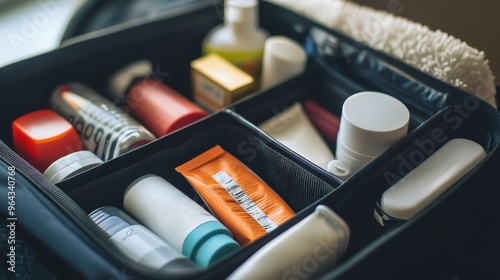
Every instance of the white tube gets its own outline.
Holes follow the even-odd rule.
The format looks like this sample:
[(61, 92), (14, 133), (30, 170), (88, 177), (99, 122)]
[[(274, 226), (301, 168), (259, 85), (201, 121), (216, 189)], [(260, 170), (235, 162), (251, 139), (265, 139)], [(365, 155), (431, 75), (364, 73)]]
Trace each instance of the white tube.
[(336, 264), (346, 250), (348, 243), (350, 234), (349, 229), (345, 221), (329, 208), (323, 205), (316, 207), (316, 211), (268, 243), (259, 250), (230, 275), (228, 279), (240, 280), (247, 279), (316, 279)]
[(125, 192), (124, 201), (124, 208), (143, 224), (178, 250), (202, 266), (206, 266), (240, 247), (233, 239), (230, 232), (221, 223), (202, 207), (161, 177), (153, 175), (146, 175), (133, 182)]
[(295, 103), (288, 109), (259, 125), (262, 130), (289, 148), (310, 161), (319, 166), (326, 169), (330, 161), (334, 160), (333, 154), (327, 145), (309, 120), (300, 103)]
[(124, 212), (117, 208), (113, 207), (102, 207), (92, 212), (89, 216), (95, 223), (110, 235), (110, 240), (126, 255), (138, 263), (147, 266), (160, 270), (164, 269), (169, 270), (192, 269), (197, 267), (193, 262), (176, 250), (170, 245), (142, 225), (139, 224)]

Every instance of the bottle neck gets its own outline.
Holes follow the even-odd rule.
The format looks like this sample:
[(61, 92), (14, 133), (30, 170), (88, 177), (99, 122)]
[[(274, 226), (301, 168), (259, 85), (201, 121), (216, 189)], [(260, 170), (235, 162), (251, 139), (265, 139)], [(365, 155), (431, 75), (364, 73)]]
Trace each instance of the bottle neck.
[(232, 30), (236, 34), (240, 34), (248, 32), (252, 32), (256, 30), (258, 25), (257, 6), (249, 4), (241, 6), (233, 5), (230, 4), (226, 6), (224, 21), (225, 25)]
[(231, 31), (234, 35), (239, 36), (249, 34), (255, 32), (257, 28), (255, 24), (248, 24), (248, 22), (234, 22), (226, 21), (225, 24)]

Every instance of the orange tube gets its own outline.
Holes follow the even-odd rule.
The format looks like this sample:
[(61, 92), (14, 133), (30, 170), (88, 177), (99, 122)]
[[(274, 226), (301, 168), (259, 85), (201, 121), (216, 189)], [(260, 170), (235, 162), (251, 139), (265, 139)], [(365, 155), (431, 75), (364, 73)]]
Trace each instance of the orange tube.
[(236, 241), (244, 245), (271, 231), (284, 222), (295, 215), (293, 211), (281, 197), (261, 179), (240, 161), (217, 145), (209, 150), (176, 168), (191, 184), (201, 196), (208, 206), (219, 219), (233, 234)]

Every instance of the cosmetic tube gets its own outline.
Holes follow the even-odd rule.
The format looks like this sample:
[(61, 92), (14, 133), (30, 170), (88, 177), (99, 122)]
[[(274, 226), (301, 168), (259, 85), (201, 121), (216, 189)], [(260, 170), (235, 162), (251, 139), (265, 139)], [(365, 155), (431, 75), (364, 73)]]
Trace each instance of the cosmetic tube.
[(267, 184), (234, 156), (224, 150), (219, 146), (215, 146), (187, 162), (176, 168), (191, 184), (200, 195), (208, 206), (226, 227), (233, 233), (236, 240), (243, 246), (273, 230), (296, 214), (293, 211), (283, 199)]
[(95, 223), (110, 235), (110, 240), (127, 256), (139, 264), (153, 269), (173, 272), (174, 271), (190, 270), (197, 267), (190, 259), (184, 256), (169, 244), (142, 225), (118, 208), (106, 206), (93, 211), (89, 216)]
[(113, 100), (121, 100), (126, 102), (128, 112), (155, 135), (157, 137), (161, 137), (201, 119), (209, 115), (204, 110), (173, 89), (152, 77), (153, 68), (150, 61), (145, 60), (139, 60), (127, 66), (116, 73), (110, 78), (109, 87), (109, 92)]
[(295, 103), (283, 112), (266, 121), (259, 125), (259, 128), (290, 149), (322, 168), (326, 170), (328, 165), (334, 158), (333, 153), (308, 118), (303, 109), (301, 103)]
[(265, 47), (263, 59), (262, 73), (261, 86), (261, 90), (264, 90), (283, 82), (302, 73), (305, 68), (307, 60), (307, 55), (304, 49), (296, 41), (284, 36), (272, 36), (267, 39), (265, 43)]
[(124, 206), (126, 210), (143, 224), (178, 250), (201, 266), (207, 266), (241, 247), (232, 239), (232, 233), (207, 211), (163, 178), (155, 175), (150, 174), (139, 178), (128, 187), (124, 196)]
[(379, 212), (375, 211), (375, 218), (383, 225), (383, 220), (408, 220), (428, 205), (456, 181), (463, 176), (481, 161), (487, 155), (482, 146), (470, 140), (460, 138), (456, 138), (449, 141), (427, 159), (384, 192), (381, 198)]
[(156, 139), (149, 131), (111, 102), (84, 85), (79, 83), (68, 83), (57, 88), (53, 93), (50, 100), (52, 108), (66, 118), (76, 129), (79, 133), (84, 146), (95, 154), (104, 161), (107, 161)]
[(407, 135), (410, 116), (409, 110), (401, 101), (389, 95), (377, 92), (361, 92), (352, 95), (343, 103), (342, 112), (336, 146), (335, 160), (328, 164), (328, 171), (343, 180), (347, 179), (361, 169), (395, 143)]
[(348, 227), (344, 220), (329, 208), (323, 205), (319, 205), (314, 212), (269, 242), (260, 249), (230, 275), (228, 279), (236, 280), (253, 279), (316, 279), (327, 271), (332, 269), (341, 258), (347, 248), (349, 240), (350, 232)]
[(90, 151), (82, 150), (84, 151), (80, 151), (72, 153), (60, 158), (54, 162), (45, 170), (44, 175), (47, 178), (53, 183), (56, 184), (62, 181), (70, 178), (86, 171), (90, 169), (103, 163), (103, 161)]
[(336, 142), (339, 128), (340, 124), (340, 118), (334, 114), (330, 112), (321, 106), (317, 103), (311, 100), (307, 100), (302, 103), (304, 111), (308, 117), (311, 122), (321, 135), (327, 140), (332, 142)]
[(12, 123), (12, 127), (14, 150), (24, 159), (32, 165), (38, 170), (42, 172), (53, 162), (59, 158), (76, 151), (82, 150), (83, 145), (78, 133), (70, 123), (54, 111), (46, 109), (43, 109), (29, 113), (18, 118)]

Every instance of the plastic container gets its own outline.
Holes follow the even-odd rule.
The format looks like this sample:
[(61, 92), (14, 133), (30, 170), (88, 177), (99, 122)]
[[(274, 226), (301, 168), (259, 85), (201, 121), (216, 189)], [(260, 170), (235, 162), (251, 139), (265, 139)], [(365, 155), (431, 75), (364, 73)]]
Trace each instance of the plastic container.
[(328, 165), (328, 169), (331, 173), (344, 180), (350, 177), (396, 142), (401, 139), (407, 134), (410, 115), (409, 111), (404, 104), (395, 98), (386, 94), (375, 92), (361, 92), (348, 97), (343, 105), (335, 156), (337, 158)]
[(385, 214), (391, 219), (402, 220), (408, 220), (421, 210), (428, 205), (461, 177), (463, 176), (482, 160), (486, 155), (484, 148), (475, 142), (467, 139), (456, 138), (449, 141), (418, 166), (384, 192), (380, 201), (380, 209), (384, 212), (376, 218), (382, 225)]
[(146, 60), (141, 60), (127, 66), (116, 73), (110, 78), (109, 87), (109, 93), (114, 100), (123, 101), (127, 104), (128, 112), (153, 133), (157, 137), (161, 137), (201, 119), (209, 114), (179, 93), (161, 82), (151, 77), (152, 73), (152, 66), (150, 62)]
[(59, 159), (54, 162), (45, 170), (44, 175), (46, 177), (53, 183), (56, 184), (71, 177), (75, 176), (90, 169), (103, 163), (103, 161), (94, 154), (92, 152), (84, 150), (85, 151), (80, 151), (69, 154)]
[(264, 51), (261, 84), (261, 90), (269, 88), (302, 73), (306, 67), (307, 55), (304, 49), (298, 43), (287, 37), (283, 36), (272, 36), (267, 39), (265, 43), (265, 49)]
[(127, 189), (124, 196), (124, 208), (146, 226), (178, 250), (201, 266), (207, 266), (241, 247), (232, 238), (231, 232), (207, 211), (163, 178), (155, 175), (150, 174), (142, 177), (133, 182)]
[(258, 80), (260, 79), (261, 68), (265, 42), (268, 34), (258, 27), (258, 1), (254, 0), (225, 0), (224, 23), (216, 27), (209, 32), (203, 42), (203, 54), (217, 53), (218, 54)]

